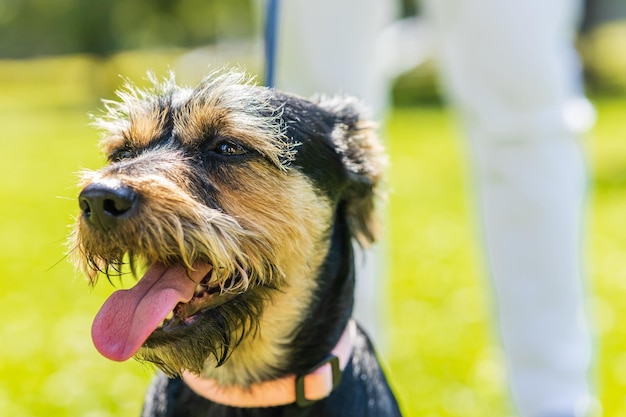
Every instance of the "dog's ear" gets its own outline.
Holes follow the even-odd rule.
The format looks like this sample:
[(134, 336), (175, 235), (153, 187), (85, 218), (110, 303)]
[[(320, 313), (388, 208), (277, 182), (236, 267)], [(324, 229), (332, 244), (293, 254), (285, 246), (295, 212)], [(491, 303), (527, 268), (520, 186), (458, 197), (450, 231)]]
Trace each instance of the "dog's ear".
[(353, 98), (339, 97), (328, 98), (317, 97), (317, 105), (335, 116), (335, 123), (331, 135), (334, 146), (342, 161), (348, 181), (341, 197), (349, 227), (353, 235), (362, 247), (367, 247), (379, 237), (381, 232), (380, 220), (377, 214), (376, 207), (384, 198), (381, 190), (383, 173), (387, 162), (383, 147), (378, 137), (376, 123), (363, 117), (365, 113), (359, 101)]

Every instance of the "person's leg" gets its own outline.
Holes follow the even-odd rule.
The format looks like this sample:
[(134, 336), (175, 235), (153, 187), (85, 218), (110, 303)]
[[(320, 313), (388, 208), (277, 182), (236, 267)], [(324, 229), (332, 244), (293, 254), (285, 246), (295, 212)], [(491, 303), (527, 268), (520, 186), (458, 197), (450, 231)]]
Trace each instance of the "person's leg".
[[(285, 0), (280, 2), (276, 78), (276, 88), (306, 96), (343, 94), (357, 97), (370, 109), (375, 120), (381, 118), (388, 107), (388, 82), (377, 59), (377, 48), (379, 35), (395, 16), (395, 8), (391, 0)], [(381, 287), (385, 285), (381, 265), (384, 261), (379, 244), (376, 249), (364, 253), (357, 248), (357, 280), (355, 316), (375, 341), (379, 350), (385, 350), (381, 319)]]
[(328, 95), (339, 94), (355, 95), (370, 107), (377, 116), (382, 114), (388, 105), (388, 85), (377, 59), (377, 48), (379, 36), (395, 17), (394, 1), (386, 0), (285, 0), (280, 2), (280, 19), (276, 77), (277, 87), (307, 96), (319, 93)]
[(435, 46), (445, 87), (452, 102), (458, 110), (472, 148), (488, 264), (492, 276), (499, 321), (513, 394), (522, 417), (577, 416), (589, 399), (588, 375), (591, 355), (591, 342), (584, 313), (581, 252), (581, 232), (586, 182), (586, 170), (575, 130), (589, 126), (593, 111), (582, 95), (579, 68), (572, 42), (579, 5), (577, 0), (530, 0), (511, 2), (496, 0), (447, 1), (430, 0), (423, 3), (434, 32)]

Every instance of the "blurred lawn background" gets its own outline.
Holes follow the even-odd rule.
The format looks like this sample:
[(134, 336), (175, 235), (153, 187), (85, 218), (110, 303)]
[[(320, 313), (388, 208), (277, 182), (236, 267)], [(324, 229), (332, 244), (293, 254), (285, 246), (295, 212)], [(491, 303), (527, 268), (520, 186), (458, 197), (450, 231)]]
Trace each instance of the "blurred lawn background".
[[(93, 317), (112, 288), (104, 279), (93, 291), (66, 260), (65, 240), (77, 210), (76, 172), (84, 168), (96, 168), (104, 164), (97, 148), (98, 133), (89, 126), (88, 112), (98, 111), (100, 97), (113, 98), (112, 90), (121, 83), (117, 73), (141, 83), (147, 68), (161, 75), (173, 67), (183, 83), (195, 84), (208, 66), (196, 51), (169, 49), (117, 53), (104, 56), (79, 55), (0, 61), (0, 351), (0, 416), (15, 417), (46, 416), (99, 417), (139, 415), (143, 394), (154, 370), (137, 362), (115, 363), (101, 357), (91, 345), (90, 328)], [(508, 395), (505, 368), (495, 332), (491, 296), (483, 267), (474, 218), (471, 181), (466, 165), (464, 145), (448, 109), (439, 103), (432, 81), (432, 71), (423, 67), (401, 77), (394, 90), (396, 103), (385, 128), (385, 137), (392, 163), (389, 175), (390, 201), (386, 215), (388, 263), (386, 317), (389, 332), (383, 358), (406, 416), (447, 417), (512, 416), (513, 412)], [(604, 417), (626, 416), (626, 160), (626, 76), (624, 26), (614, 25), (588, 36), (580, 46), (594, 78), (592, 99), (600, 115), (596, 126), (584, 143), (593, 173), (589, 202), (590, 211), (587, 242), (589, 282), (588, 304), (597, 339), (597, 361), (594, 377)], [(234, 44), (214, 52), (221, 60), (248, 65), (249, 52)]]

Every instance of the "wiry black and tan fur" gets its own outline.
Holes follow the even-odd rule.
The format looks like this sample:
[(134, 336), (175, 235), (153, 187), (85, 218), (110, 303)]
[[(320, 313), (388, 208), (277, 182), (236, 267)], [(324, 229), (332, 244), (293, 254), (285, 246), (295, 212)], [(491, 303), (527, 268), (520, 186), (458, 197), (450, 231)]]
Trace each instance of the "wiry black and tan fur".
[[(385, 158), (371, 122), (362, 119), (356, 100), (341, 98), (309, 100), (254, 85), (238, 72), (213, 74), (194, 89), (177, 87), (173, 76), (145, 91), (131, 86), (119, 93), (120, 102), (105, 102), (106, 113), (95, 122), (105, 132), (101, 145), (109, 163), (101, 170), (82, 174), (81, 189), (112, 189), (130, 204), (108, 201), (108, 207), (96, 208), (81, 200), (82, 213), (78, 218), (71, 244), (75, 261), (95, 283), (98, 273), (113, 274), (127, 261), (134, 265), (181, 265), (190, 272), (197, 261), (212, 265), (207, 285), (219, 288), (218, 302), (198, 312), (179, 305), (170, 321), (150, 335), (136, 357), (154, 363), (171, 378), (186, 370), (220, 381), (223, 385), (245, 385), (305, 371), (326, 356), (337, 342), (352, 313), (354, 282), (352, 238), (365, 247), (375, 240), (379, 230), (374, 209)], [(360, 330), (356, 348), (338, 389), (325, 400), (300, 410), (296, 405), (232, 413), (230, 408), (204, 400), (192, 393), (180, 379), (157, 378), (144, 411), (144, 416), (228, 415), (393, 416), (400, 414), (365, 335)], [(105, 210), (102, 221), (89, 220), (93, 210)], [(183, 319), (193, 313), (193, 324)]]

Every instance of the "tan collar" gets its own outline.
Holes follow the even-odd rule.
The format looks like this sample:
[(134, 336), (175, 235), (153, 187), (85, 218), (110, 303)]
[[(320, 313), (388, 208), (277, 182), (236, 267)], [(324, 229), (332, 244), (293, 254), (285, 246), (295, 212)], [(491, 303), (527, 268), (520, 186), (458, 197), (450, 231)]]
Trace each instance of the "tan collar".
[(328, 396), (339, 383), (341, 377), (341, 373), (345, 368), (352, 354), (354, 342), (356, 337), (356, 326), (353, 320), (350, 320), (339, 341), (328, 357), (303, 375), (290, 374), (278, 379), (256, 383), (244, 388), (239, 386), (220, 386), (216, 380), (206, 379), (186, 371), (182, 375), (184, 382), (197, 394), (207, 399), (217, 403), (234, 407), (246, 408), (253, 407), (272, 407), (296, 403), (300, 406), (306, 406)]

